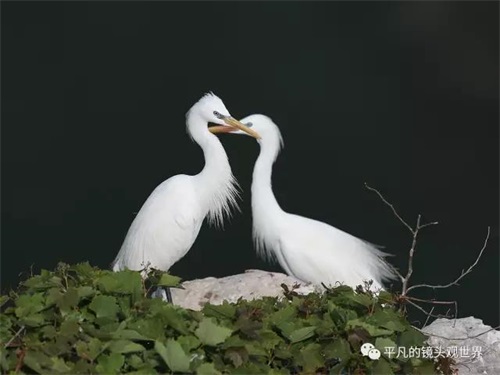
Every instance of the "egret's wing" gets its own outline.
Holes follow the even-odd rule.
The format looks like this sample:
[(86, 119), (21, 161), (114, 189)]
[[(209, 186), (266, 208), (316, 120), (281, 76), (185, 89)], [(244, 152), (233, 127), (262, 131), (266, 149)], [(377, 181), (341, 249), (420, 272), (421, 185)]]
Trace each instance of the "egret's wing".
[(153, 267), (163, 270), (167, 270), (187, 253), (198, 235), (204, 217), (197, 200), (196, 193), (189, 176), (176, 176), (159, 185), (148, 198), (139, 211), (128, 232), (116, 261), (120, 268), (141, 269), (148, 263)]
[(289, 263), (287, 259), (283, 253), (283, 242), (280, 240), (278, 240), (273, 247), (273, 249), (272, 253), (280, 265), (287, 274), (287, 275), (296, 277), (291, 268)]
[(337, 282), (342, 282), (353, 287), (360, 284), (365, 280), (373, 279), (377, 283), (389, 273), (387, 265), (381, 259), (382, 252), (364, 241), (329, 225), (315, 220), (294, 216), (287, 227), (286, 235), (281, 236), (283, 253), (291, 270), (295, 277), (318, 284), (323, 283), (327, 285), (333, 285)]

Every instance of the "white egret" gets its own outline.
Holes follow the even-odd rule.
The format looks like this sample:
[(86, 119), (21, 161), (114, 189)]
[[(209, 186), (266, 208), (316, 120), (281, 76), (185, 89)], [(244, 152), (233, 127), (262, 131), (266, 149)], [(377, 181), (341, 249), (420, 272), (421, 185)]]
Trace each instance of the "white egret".
[[(354, 288), (358, 285), (364, 285), (365, 281), (373, 280), (372, 291), (383, 289), (383, 281), (394, 278), (394, 273), (384, 258), (389, 255), (381, 251), (371, 244), (325, 223), (286, 212), (280, 207), (273, 193), (271, 179), (273, 165), (283, 145), (283, 140), (278, 127), (269, 117), (262, 115), (251, 115), (240, 121), (259, 133), (261, 138), (257, 140), (260, 145), (260, 153), (254, 166), (251, 195), (253, 222), (253, 235), (257, 252), (262, 257), (268, 260), (276, 259), (287, 274), (305, 282), (309, 282), (319, 285), (323, 284), (331, 286), (340, 283)], [(210, 127), (210, 132), (217, 133), (245, 134), (235, 129), (218, 126)]]
[(217, 137), (208, 130), (208, 122), (241, 130), (256, 138), (260, 137), (256, 132), (248, 128), (232, 117), (220, 98), (210, 92), (202, 97), (186, 114), (187, 133), (202, 148), (205, 159), (205, 166), (199, 174), (193, 176), (181, 174), (171, 177), (159, 185), (146, 200), (130, 226), (120, 250), (112, 265), (113, 271), (119, 271), (124, 269), (141, 270), (148, 266), (161, 270), (167, 271), (188, 252), (198, 235), (203, 221), (207, 215), (210, 223), (222, 225), (225, 216), (230, 216), (232, 208), (237, 208), (237, 183), (232, 173), (225, 150)]

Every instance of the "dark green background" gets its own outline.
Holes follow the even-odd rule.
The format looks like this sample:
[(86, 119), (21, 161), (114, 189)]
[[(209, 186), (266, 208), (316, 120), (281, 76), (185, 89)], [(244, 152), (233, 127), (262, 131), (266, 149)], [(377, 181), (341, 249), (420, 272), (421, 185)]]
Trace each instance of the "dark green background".
[[(395, 265), (405, 269), (411, 237), (378, 198), (363, 187), (364, 181), (381, 190), (405, 218), (414, 223), (418, 213), (441, 224), (422, 233), (415, 261), (414, 282), (447, 283), (473, 262), (483, 242), (487, 226), (492, 226), (491, 242), (476, 270), (457, 287), (416, 296), (458, 300), (460, 316), (475, 315), (491, 325), (499, 324), (499, 263), (498, 218), (499, 198), (498, 125), (499, 119), (498, 2), (258, 2), (183, 2), (79, 2), (2, 2), (2, 291), (17, 283), (19, 273), (30, 269), (54, 268), (58, 261), (72, 262), (85, 261), (107, 268), (117, 252), (130, 223), (149, 193), (161, 182), (174, 174), (199, 172), (203, 165), (202, 151), (185, 135), (184, 114), (205, 91), (214, 90), (237, 119), (252, 113), (267, 113), (281, 128), (286, 146), (276, 165), (273, 184), (279, 202), (287, 211), (322, 220), (374, 243), (385, 245)], [(280, 270), (257, 259), (252, 248), (249, 186), (258, 145), (249, 138), (224, 136), (224, 141), (234, 172), (244, 189), (242, 211), (221, 232), (204, 226), (194, 247), (171, 271), (186, 279), (236, 274), (251, 268)]]

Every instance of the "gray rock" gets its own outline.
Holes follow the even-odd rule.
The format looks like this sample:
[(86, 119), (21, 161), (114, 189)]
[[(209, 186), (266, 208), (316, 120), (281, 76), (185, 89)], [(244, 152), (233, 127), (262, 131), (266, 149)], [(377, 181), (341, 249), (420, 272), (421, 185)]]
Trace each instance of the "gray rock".
[(301, 286), (295, 291), (300, 294), (308, 294), (317, 290), (312, 284), (305, 283), (281, 273), (276, 273), (257, 270), (248, 270), (242, 274), (234, 275), (217, 279), (213, 277), (183, 282), (182, 285), (184, 289), (173, 288), (171, 292), (174, 304), (193, 310), (200, 310), (208, 302), (215, 305), (222, 304), (225, 299), (231, 303), (237, 302), (240, 297), (246, 300), (258, 299), (264, 297), (272, 297), (283, 296), (283, 290), (280, 285), (284, 283), (290, 288), (297, 283)]
[(456, 319), (438, 319), (428, 326), (422, 329), (422, 332), (431, 335), (427, 341), (428, 345), (446, 350), (456, 355), (455, 361), (460, 375), (465, 374), (469, 374), (500, 375), (500, 331), (494, 330), (489, 326), (483, 324), (482, 320), (472, 317)]

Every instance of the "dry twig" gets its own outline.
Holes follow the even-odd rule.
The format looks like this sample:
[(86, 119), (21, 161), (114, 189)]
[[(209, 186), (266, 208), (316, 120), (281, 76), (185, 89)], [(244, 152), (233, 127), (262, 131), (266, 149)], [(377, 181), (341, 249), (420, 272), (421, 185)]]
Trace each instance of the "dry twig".
[[(409, 286), (409, 282), (413, 272), (413, 261), (415, 253), (418, 235), (421, 230), (427, 227), (438, 224), (438, 222), (430, 222), (421, 224), (421, 217), (420, 213), (417, 217), (415, 228), (412, 228), (402, 217), (388, 200), (376, 189), (371, 187), (365, 183), (365, 187), (369, 190), (376, 193), (381, 200), (390, 208), (397, 219), (409, 230), (412, 235), (412, 240), (409, 252), (407, 276), (403, 276), (396, 268), (389, 264), (393, 271), (400, 279), (402, 283), (402, 292), (398, 299), (403, 303), (404, 310), (404, 303), (408, 303), (426, 314), (427, 318), (424, 324), (425, 325), (430, 317), (443, 317), (443, 315), (433, 315), (434, 306), (430, 311), (427, 311), (415, 302), (428, 303), (438, 305), (449, 305), (453, 304), (455, 307), (455, 320), (458, 315), (458, 307), (456, 301), (448, 301), (426, 300), (408, 296), (408, 293), (412, 290), (420, 288), (430, 288), (434, 289), (443, 288), (447, 288), (458, 284), (459, 281), (472, 271), (472, 270), (478, 263), (488, 243), (490, 235), (490, 226), (487, 230), (487, 234), (482, 247), (475, 261), (465, 272), (463, 269), (461, 275), (453, 281), (447, 284), (441, 285), (419, 284), (413, 286)], [(448, 317), (449, 309), (444, 317)]]
[(14, 335), (4, 346), (4, 348), (7, 348), (21, 333), (25, 328), (25, 326), (21, 326), (20, 328)]
[(437, 289), (440, 288), (446, 288), (450, 287), (454, 285), (459, 285), (458, 282), (464, 277), (472, 271), (472, 270), (478, 263), (488, 243), (490, 235), (490, 226), (487, 229), (487, 234), (482, 247), (475, 261), (465, 272), (463, 269), (461, 274), (458, 278), (451, 282), (447, 284), (443, 285), (438, 285), (420, 284), (412, 286), (407, 289), (407, 292), (414, 289), (426, 287), (427, 288)]

